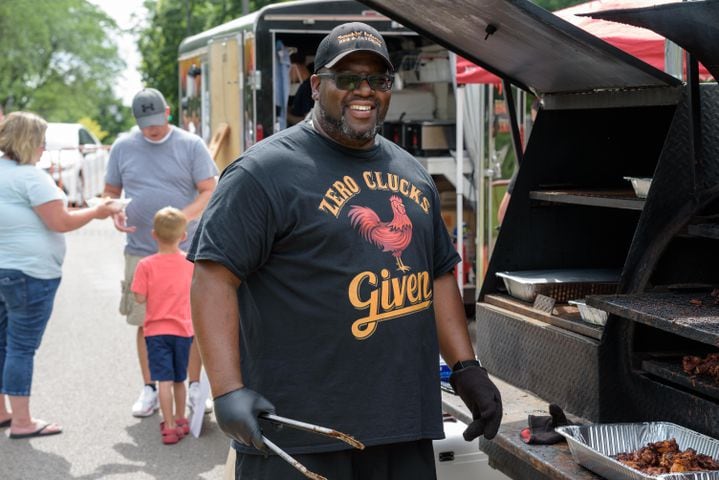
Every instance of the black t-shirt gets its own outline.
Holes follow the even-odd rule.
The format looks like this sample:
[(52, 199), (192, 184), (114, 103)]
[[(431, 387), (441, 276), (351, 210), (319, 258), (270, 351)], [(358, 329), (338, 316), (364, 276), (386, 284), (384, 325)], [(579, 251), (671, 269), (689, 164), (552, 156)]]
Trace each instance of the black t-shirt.
[[(210, 260), (223, 264), (243, 281), (238, 293), (243, 381), (250, 388), (262, 394), (276, 406), (278, 415), (334, 428), (354, 436), (368, 446), (442, 437), (437, 338), (432, 300), (433, 278), (450, 271), (459, 260), (440, 215), (439, 197), (431, 177), (415, 158), (381, 136), (371, 150), (347, 149), (318, 134), (307, 121), (256, 144), (225, 170), (202, 219), (187, 258)], [(323, 452), (348, 448), (343, 442), (286, 428), (278, 432), (267, 426), (264, 433), (289, 453)], [(237, 450), (251, 453), (256, 451), (235, 443)]]

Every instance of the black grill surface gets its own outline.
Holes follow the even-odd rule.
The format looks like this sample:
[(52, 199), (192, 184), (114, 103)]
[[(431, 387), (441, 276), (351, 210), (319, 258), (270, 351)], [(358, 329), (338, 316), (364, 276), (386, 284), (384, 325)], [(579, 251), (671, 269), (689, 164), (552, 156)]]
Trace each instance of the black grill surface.
[(630, 295), (592, 296), (587, 297), (587, 304), (604, 310), (616, 315), (707, 344), (719, 346), (719, 305), (716, 298), (707, 293), (647, 293)]

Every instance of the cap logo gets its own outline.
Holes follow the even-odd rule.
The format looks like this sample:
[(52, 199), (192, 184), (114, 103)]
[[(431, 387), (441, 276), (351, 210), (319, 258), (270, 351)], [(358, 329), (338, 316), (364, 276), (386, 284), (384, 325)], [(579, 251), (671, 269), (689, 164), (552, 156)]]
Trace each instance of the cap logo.
[(364, 31), (355, 31), (344, 34), (338, 36), (337, 39), (338, 44), (341, 45), (348, 42), (360, 40), (366, 40), (374, 44), (380, 48), (383, 44), (382, 40), (378, 38), (374, 35), (368, 32)]
[(141, 104), (142, 112), (142, 113), (146, 113), (148, 111), (155, 111), (154, 104), (143, 104), (142, 106)]

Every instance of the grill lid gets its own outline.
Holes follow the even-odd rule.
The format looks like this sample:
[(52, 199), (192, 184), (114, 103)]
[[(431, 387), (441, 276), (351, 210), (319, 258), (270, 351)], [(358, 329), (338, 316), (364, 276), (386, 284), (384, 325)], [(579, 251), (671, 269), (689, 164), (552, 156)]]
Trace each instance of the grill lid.
[(604, 11), (587, 14), (585, 16), (628, 24), (649, 29), (673, 41), (696, 56), (715, 78), (719, 78), (719, 50), (717, 46), (719, 42), (719, 1), (692, 1), (657, 5), (651, 7)]
[(680, 81), (628, 54), (526, 0), (457, 0), (450, 2), (439, 0), (358, 0), (363, 3), (470, 60), (491, 72), (537, 94), (581, 92), (604, 89), (677, 86)]

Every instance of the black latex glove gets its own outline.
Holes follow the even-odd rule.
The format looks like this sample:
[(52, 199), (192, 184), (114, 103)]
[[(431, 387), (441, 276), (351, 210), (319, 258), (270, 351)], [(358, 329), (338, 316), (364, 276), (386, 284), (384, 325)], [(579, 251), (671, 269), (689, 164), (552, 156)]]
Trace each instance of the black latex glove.
[(549, 445), (557, 443), (564, 440), (563, 436), (555, 432), (556, 427), (573, 424), (566, 417), (562, 409), (557, 404), (549, 404), (549, 410), (550, 416), (542, 416), (528, 415), (528, 427), (520, 432), (520, 436), (524, 443)]
[(275, 413), (275, 407), (266, 399), (256, 392), (247, 388), (242, 388), (224, 394), (214, 399), (214, 409), (217, 422), (223, 432), (231, 438), (245, 445), (252, 446), (264, 452), (266, 448), (262, 438), (262, 432), (258, 422), (258, 416), (262, 413)]
[(478, 366), (470, 366), (452, 373), (449, 380), (452, 387), (472, 413), (473, 421), (463, 433), (464, 439), (470, 441), (482, 435), (487, 439), (493, 439), (499, 428), (503, 412), (500, 392), (490, 379), (485, 369)]

